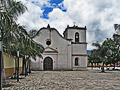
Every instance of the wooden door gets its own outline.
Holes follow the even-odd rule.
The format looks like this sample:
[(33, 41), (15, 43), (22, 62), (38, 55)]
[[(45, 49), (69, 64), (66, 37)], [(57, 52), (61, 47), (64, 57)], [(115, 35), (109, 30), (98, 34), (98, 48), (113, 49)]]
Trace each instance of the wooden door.
[(48, 57), (46, 59), (45, 57), (44, 64), (43, 68), (44, 66), (44, 70), (53, 70), (53, 62), (52, 58)]

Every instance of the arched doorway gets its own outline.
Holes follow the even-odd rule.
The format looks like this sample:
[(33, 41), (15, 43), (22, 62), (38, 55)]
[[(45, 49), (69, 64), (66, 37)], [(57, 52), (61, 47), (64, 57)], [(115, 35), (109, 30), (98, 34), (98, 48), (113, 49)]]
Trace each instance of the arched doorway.
[(47, 56), (44, 60), (43, 66), (44, 70), (53, 70), (53, 62), (52, 58), (48, 57)]

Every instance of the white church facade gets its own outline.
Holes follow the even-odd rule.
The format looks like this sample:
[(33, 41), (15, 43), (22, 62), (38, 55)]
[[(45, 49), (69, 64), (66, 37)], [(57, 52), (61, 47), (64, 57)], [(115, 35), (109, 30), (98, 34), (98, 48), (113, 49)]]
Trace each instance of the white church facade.
[(87, 51), (86, 34), (86, 30), (87, 30), (86, 26), (84, 27), (80, 27), (76, 26), (70, 27), (68, 25), (63, 34), (65, 36), (60, 35), (60, 34), (55, 28), (51, 28), (49, 25), (46, 27), (42, 28), (38, 31), (38, 35), (34, 37), (34, 41), (35, 41), (43, 46), (45, 49), (44, 53), (42, 53), (43, 58), (37, 58), (37, 60), (36, 61), (32, 60), (31, 65), (33, 70), (73, 70), (75, 68), (86, 68), (87, 66)]

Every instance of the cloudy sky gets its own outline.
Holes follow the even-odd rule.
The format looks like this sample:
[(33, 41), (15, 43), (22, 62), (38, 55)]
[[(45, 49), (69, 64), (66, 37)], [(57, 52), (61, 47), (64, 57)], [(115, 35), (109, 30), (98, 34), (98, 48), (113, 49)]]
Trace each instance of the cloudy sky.
[(72, 22), (76, 22), (76, 25), (82, 27), (87, 26), (87, 37), (88, 49), (90, 50), (94, 48), (91, 44), (94, 42), (98, 41), (101, 42), (108, 38), (112, 37), (113, 33), (115, 33), (114, 26), (114, 24), (119, 24), (120, 22), (120, 1), (118, 0), (18, 0), (16, 1), (21, 1), (27, 6), (28, 10), (24, 14), (19, 17), (18, 22), (19, 24), (27, 26), (27, 27), (28, 30), (35, 29), (39, 30), (42, 27), (46, 27), (49, 23), (50, 25), (50, 26), (55, 28), (59, 31), (62, 36), (63, 34), (63, 32), (67, 26), (68, 25), (72, 26), (75, 24)]

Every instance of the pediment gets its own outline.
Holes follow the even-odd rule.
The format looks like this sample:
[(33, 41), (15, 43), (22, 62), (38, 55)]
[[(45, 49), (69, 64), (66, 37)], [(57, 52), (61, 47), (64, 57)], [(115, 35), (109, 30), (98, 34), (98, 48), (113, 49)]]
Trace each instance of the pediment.
[(46, 47), (48, 48), (45, 48), (44, 53), (58, 53), (58, 51), (50, 47)]

